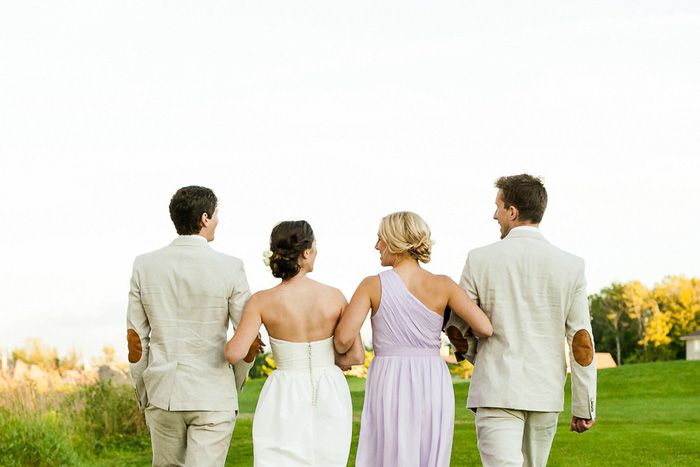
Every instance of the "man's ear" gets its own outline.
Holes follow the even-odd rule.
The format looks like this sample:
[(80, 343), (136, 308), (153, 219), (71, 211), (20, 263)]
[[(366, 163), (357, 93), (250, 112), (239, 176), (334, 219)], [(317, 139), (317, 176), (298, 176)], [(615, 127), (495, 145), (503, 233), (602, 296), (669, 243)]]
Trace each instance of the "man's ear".
[(200, 219), (200, 227), (204, 228), (205, 226), (206, 228), (210, 220), (209, 215), (205, 212), (201, 214)]
[(509, 217), (511, 221), (518, 221), (519, 217), (519, 212), (517, 208), (515, 206), (511, 205), (508, 209), (509, 213)]

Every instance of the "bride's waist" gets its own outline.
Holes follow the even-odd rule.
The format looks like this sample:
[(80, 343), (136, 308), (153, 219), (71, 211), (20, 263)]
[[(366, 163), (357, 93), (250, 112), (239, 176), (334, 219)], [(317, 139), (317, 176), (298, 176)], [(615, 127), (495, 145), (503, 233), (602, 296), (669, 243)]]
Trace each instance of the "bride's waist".
[(275, 371), (304, 372), (315, 371), (319, 371), (331, 369), (336, 368), (336, 364), (330, 363), (332, 364), (325, 364), (310, 366), (304, 366), (278, 365)]
[(295, 359), (275, 360), (277, 370), (292, 371), (306, 371), (327, 368), (335, 366), (333, 357), (329, 358), (310, 360), (301, 358), (299, 359)]

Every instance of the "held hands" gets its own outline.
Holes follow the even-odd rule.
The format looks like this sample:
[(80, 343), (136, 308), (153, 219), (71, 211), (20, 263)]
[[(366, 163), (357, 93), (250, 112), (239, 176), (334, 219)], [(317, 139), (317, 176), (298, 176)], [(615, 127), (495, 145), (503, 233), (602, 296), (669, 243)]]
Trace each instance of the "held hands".
[(590, 429), (595, 423), (595, 419), (585, 419), (574, 416), (573, 415), (570, 427), (570, 431), (580, 433), (582, 433)]
[(351, 369), (351, 365), (348, 364), (346, 354), (339, 354), (335, 351), (335, 365), (338, 367), (343, 371), (347, 371)]

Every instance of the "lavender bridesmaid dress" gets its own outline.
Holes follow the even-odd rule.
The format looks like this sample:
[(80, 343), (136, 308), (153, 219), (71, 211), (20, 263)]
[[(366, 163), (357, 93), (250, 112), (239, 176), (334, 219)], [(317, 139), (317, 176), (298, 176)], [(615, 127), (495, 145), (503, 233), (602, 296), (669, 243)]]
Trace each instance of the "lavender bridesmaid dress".
[(455, 399), (451, 379), (445, 362), (439, 353), (443, 317), (430, 310), (408, 291), (398, 274), (391, 270), (379, 274), (382, 289), (380, 305), (375, 315), (371, 318), (375, 356), (368, 371), (356, 463), (357, 467), (402, 466), (449, 466), (454, 426)]

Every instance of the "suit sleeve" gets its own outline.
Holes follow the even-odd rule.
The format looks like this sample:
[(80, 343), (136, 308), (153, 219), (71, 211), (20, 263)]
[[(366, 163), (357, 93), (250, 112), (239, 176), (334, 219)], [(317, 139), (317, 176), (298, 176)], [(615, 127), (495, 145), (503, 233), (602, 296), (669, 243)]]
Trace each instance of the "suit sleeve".
[[(239, 261), (238, 268), (234, 275), (234, 286), (229, 301), (229, 316), (234, 332), (240, 322), (244, 308), (251, 295), (249, 287), (242, 262)], [(249, 372), (253, 365), (254, 361), (249, 364), (242, 360), (233, 365), (233, 370), (236, 382), (236, 387), (239, 393), (242, 390)]]
[[(456, 313), (452, 313), (450, 317), (450, 324), (454, 324), (460, 331), (468, 347), (466, 354), (460, 356), (473, 364), (475, 360), (478, 340), (473, 334), (469, 325), (461, 318), (456, 315)], [(475, 282), (472, 274), (471, 261), (471, 252), (467, 258), (460, 279), (459, 285), (476, 304), (479, 305), (479, 298)]]
[(478, 292), (475, 281), (473, 277), (473, 271), (471, 265), (471, 258), (472, 260), (471, 253), (468, 256), (461, 276), (459, 285), (478, 306), (479, 304), (479, 297)]
[(134, 266), (130, 286), (127, 314), (127, 338), (128, 346), (131, 378), (134, 385), (139, 406), (143, 410), (148, 406), (148, 396), (143, 378), (143, 374), (148, 365), (149, 357), (149, 349), (151, 328), (141, 298), (138, 264), (136, 260)]
[(586, 283), (583, 264), (581, 264), (579, 276), (576, 283), (570, 309), (566, 319), (566, 334), (570, 355), (572, 394), (572, 415), (585, 419), (594, 419), (596, 415), (596, 384), (597, 374), (595, 358), (595, 351), (592, 334), (591, 322), (586, 289)]

